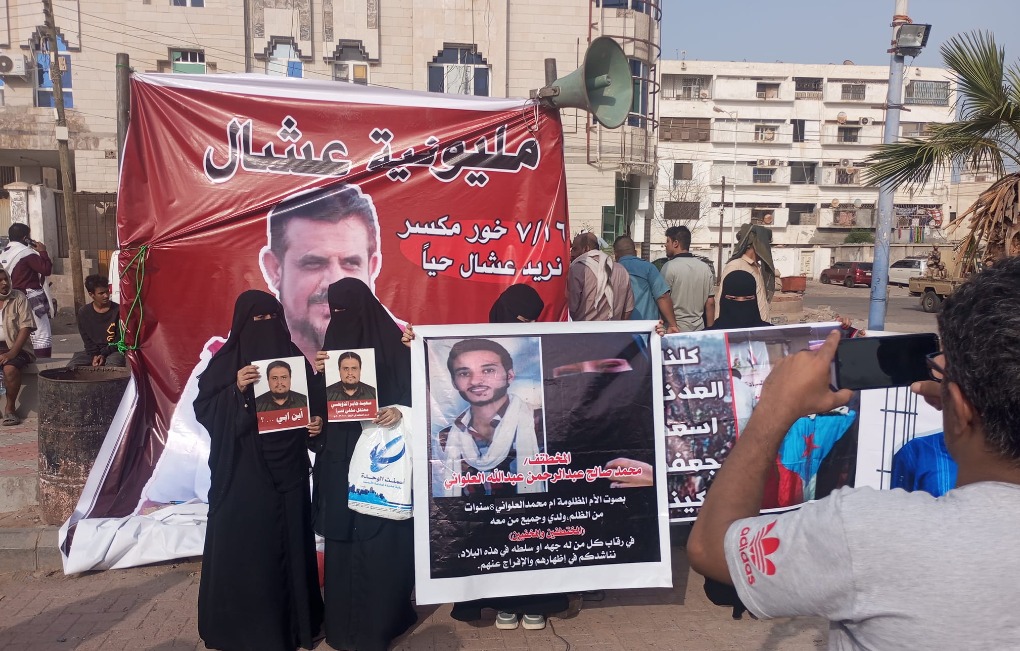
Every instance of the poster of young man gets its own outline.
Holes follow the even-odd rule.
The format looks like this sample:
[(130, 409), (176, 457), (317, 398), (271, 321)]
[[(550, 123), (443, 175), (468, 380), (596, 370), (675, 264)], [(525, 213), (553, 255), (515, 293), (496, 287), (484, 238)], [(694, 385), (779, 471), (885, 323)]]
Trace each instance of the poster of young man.
[[(687, 522), (695, 520), (711, 483), (758, 404), (762, 386), (774, 365), (783, 357), (819, 344), (837, 324), (815, 324), (794, 326), (670, 335), (662, 338), (665, 442), (670, 522)], [(801, 418), (791, 428), (781, 446), (762, 502), (762, 512), (783, 511), (825, 496), (837, 487), (852, 485), (856, 466), (860, 396), (838, 411)]]
[(660, 348), (651, 322), (520, 324), (417, 327), (412, 358), (414, 401), (414, 481), (415, 499), (416, 596), (418, 603), (438, 603), (499, 596), (628, 587), (671, 586), (665, 476), (662, 428)]
[(260, 376), (254, 385), (255, 405), (258, 421), (258, 431), (262, 434), (307, 426), (310, 420), (307, 379), (305, 372), (305, 362), (303, 357), (291, 357), (279, 359), (253, 361), (258, 368)]
[(378, 411), (378, 405), (375, 356), (373, 349), (342, 350), (328, 351), (328, 358), (325, 365), (327, 416), (329, 422), (342, 422), (374, 419)]

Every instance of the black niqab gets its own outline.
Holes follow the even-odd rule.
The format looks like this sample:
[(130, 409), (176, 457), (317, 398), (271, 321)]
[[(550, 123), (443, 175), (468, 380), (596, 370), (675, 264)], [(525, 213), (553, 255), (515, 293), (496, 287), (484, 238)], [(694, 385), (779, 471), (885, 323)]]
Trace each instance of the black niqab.
[(516, 323), (524, 321), (537, 321), (544, 308), (544, 302), (536, 290), (529, 285), (519, 284), (512, 284), (498, 298), (489, 311), (489, 323)]
[(411, 389), (410, 384), (411, 370), (409, 349), (401, 343), (401, 331), (391, 316), (364, 282), (354, 278), (344, 278), (328, 287), (328, 300), (331, 311), (331, 319), (324, 338), (324, 348), (328, 350), (375, 349), (377, 389), (380, 407), (397, 405), (411, 405)]
[[(772, 326), (771, 323), (762, 320), (757, 299), (755, 278), (746, 271), (735, 270), (726, 275), (722, 285), (719, 316), (714, 323), (708, 330), (721, 330)], [(741, 297), (747, 297), (749, 300), (735, 300), (726, 296)]]

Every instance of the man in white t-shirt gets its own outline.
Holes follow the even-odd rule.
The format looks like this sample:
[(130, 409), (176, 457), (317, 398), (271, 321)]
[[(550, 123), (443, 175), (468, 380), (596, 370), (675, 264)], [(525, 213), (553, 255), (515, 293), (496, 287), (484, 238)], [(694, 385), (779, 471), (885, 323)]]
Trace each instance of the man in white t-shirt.
[(829, 389), (829, 371), (839, 337), (833, 333), (820, 350), (792, 355), (774, 368), (764, 386), (759, 405), (714, 482), (691, 535), (688, 548), (692, 568), (708, 577), (734, 585), (747, 608), (758, 617), (821, 616), (830, 620), (829, 649), (1006, 649), (1020, 646), (1020, 613), (1015, 602), (1020, 590), (1020, 554), (1015, 553), (1020, 509), (1020, 258), (1007, 258), (972, 278), (946, 300), (938, 317), (943, 351), (929, 360), (933, 381), (916, 383), (912, 389), (943, 412), (946, 445), (959, 467), (957, 487), (939, 499), (922, 492), (844, 488), (793, 513), (758, 516), (764, 485), (783, 437), (796, 418), (844, 405), (853, 394)]

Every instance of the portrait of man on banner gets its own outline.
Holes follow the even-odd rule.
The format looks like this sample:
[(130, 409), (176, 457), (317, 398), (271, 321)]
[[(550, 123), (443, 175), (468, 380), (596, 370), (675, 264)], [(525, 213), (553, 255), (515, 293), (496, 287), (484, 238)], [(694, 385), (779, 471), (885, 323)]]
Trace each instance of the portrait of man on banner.
[[(528, 480), (528, 473), (539, 474), (541, 466), (527, 462), (546, 450), (544, 423), (540, 388), (541, 368), (541, 339), (528, 337), (501, 338), (475, 338), (435, 342), (430, 352), (430, 411), (434, 441), (431, 465), (433, 472), (433, 493), (435, 497), (450, 497), (492, 495), (497, 496), (544, 492), (547, 488), (546, 480)], [(516, 475), (521, 475), (521, 481), (514, 481)]]

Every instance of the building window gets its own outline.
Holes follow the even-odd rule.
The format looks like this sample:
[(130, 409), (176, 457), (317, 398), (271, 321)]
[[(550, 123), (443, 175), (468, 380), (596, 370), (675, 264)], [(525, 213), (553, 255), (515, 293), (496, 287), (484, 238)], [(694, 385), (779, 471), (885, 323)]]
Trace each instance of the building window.
[(837, 185), (857, 185), (857, 176), (858, 172), (856, 168), (837, 168), (836, 173), (836, 181)]
[(787, 205), (788, 209), (788, 225), (817, 225), (816, 204), (796, 204), (792, 203)]
[(711, 78), (706, 76), (690, 76), (669, 74), (662, 77), (662, 91), (664, 99), (681, 99), (688, 100), (707, 99), (711, 97), (709, 90)]
[(673, 176), (673, 181), (689, 181), (693, 180), (693, 163), (674, 163)]
[[(53, 92), (53, 84), (51, 74), (52, 56), (49, 50), (49, 39), (43, 42), (42, 51), (36, 53), (36, 107), (55, 107)], [(57, 35), (58, 63), (62, 88), (63, 101), (65, 108), (73, 108), (72, 78), (71, 59), (67, 51), (67, 45), (63, 38)]]
[(751, 223), (755, 225), (762, 225), (769, 226), (774, 223), (774, 208), (752, 208)]
[(805, 142), (805, 120), (799, 119), (795, 119), (790, 121), (793, 127), (793, 142)]
[(333, 79), (336, 81), (341, 81), (354, 83), (364, 85), (368, 85), (368, 64), (355, 62), (333, 63)]
[(756, 88), (756, 97), (759, 99), (779, 99), (780, 84), (776, 83), (757, 83)]
[(811, 162), (790, 162), (791, 184), (815, 184), (817, 167), (817, 163)]
[(645, 121), (648, 111), (648, 85), (649, 69), (647, 64), (635, 59), (631, 59), (630, 64), (632, 76), (633, 92), (633, 98), (631, 110), (631, 117), (628, 118), (628, 125), (634, 127), (644, 126)]
[(760, 142), (772, 142), (776, 141), (777, 127), (773, 125), (755, 125), (754, 140)]
[(266, 74), (271, 76), (303, 78), (303, 64), (298, 57), (298, 53), (292, 43), (277, 43), (266, 63)]
[(775, 168), (765, 168), (755, 167), (753, 170), (753, 183), (773, 183), (776, 170)]
[(710, 118), (663, 117), (659, 126), (659, 137), (660, 141), (706, 142), (710, 141), (711, 123)]
[(197, 8), (204, 7), (205, 0), (171, 0), (171, 5), (175, 7), (193, 7)]
[(841, 101), (865, 101), (865, 84), (854, 84), (841, 84)]
[(175, 73), (198, 74), (204, 74), (207, 72), (204, 51), (200, 50), (171, 50), (170, 54), (171, 68), (171, 72)]
[(912, 80), (907, 84), (905, 96), (905, 104), (947, 106), (949, 103), (949, 82), (945, 81), (928, 81)]
[(700, 215), (700, 202), (694, 201), (664, 201), (663, 217), (668, 224), (673, 224), (681, 222), (693, 221), (699, 219)]
[(447, 45), (432, 61), (428, 66), (428, 92), (466, 95), (489, 96), (489, 83), (490, 69), (486, 61), (477, 51), (476, 46), (457, 46)]
[(596, 0), (596, 6), (603, 6), (608, 9), (632, 9), (637, 12), (644, 13), (649, 13), (650, 7), (649, 3), (644, 0)]
[(859, 137), (860, 127), (838, 127), (837, 136), (837, 141), (841, 143), (859, 143)]
[(822, 99), (823, 83), (823, 78), (794, 78), (795, 86), (795, 99)]
[(902, 133), (903, 137), (923, 138), (929, 135), (928, 123), (924, 122), (916, 122), (912, 123), (902, 123)]

